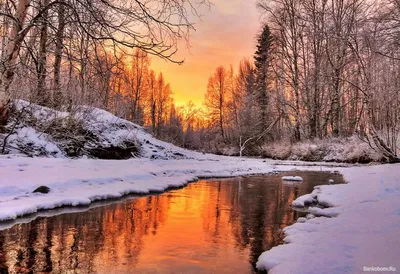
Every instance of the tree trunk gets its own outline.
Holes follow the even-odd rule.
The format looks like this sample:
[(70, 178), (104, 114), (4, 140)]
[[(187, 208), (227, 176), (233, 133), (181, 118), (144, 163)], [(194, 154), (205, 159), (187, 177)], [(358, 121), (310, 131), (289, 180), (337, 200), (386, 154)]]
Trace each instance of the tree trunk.
[[(38, 73), (37, 78), (38, 76), (37, 91), (37, 100), (39, 104), (44, 105), (48, 105), (49, 101), (49, 94), (46, 94), (46, 87), (47, 67), (46, 69), (47, 63), (47, 52), (48, 24), (47, 19), (48, 12), (46, 8), (46, 11), (42, 14), (40, 34), (39, 50), (38, 63)], [(49, 0), (44, 0), (42, 3), (42, 7), (49, 5)]]
[(151, 111), (152, 133), (155, 134), (156, 130), (156, 101), (154, 101), (152, 102)]
[(5, 55), (8, 38), (9, 22), (9, 18), (5, 16), (3, 16), (2, 31), (1, 51), (1, 61), (4, 59)]
[(295, 119), (294, 137), (295, 141), (301, 141), (300, 128), (300, 80), (299, 73), (300, 75), (299, 68), (299, 49), (298, 40), (299, 36), (298, 25), (296, 21), (296, 12), (295, 4), (294, 0), (290, 0), (289, 3), (289, 21), (291, 36), (291, 41), (293, 53), (293, 58), (292, 62), (293, 70), (293, 85), (295, 100), (295, 114), (294, 121)]
[(341, 90), (340, 83), (340, 78), (342, 74), (340, 69), (335, 69), (334, 72), (334, 87), (332, 101), (332, 132), (333, 136), (338, 137), (340, 132), (340, 88)]
[(222, 92), (223, 87), (221, 85), (220, 87), (221, 91), (220, 89), (219, 108), (219, 124), (221, 132), (222, 139), (225, 141), (225, 136), (223, 122), (223, 108), (224, 104), (223, 91)]
[(301, 140), (300, 129), (300, 103), (299, 80), (299, 76), (298, 59), (297, 48), (295, 48), (293, 63), (294, 67), (294, 85), (295, 105), (295, 130), (294, 135), (295, 141), (299, 141)]
[(63, 101), (63, 95), (61, 91), (60, 75), (61, 69), (62, 53), (64, 36), (65, 22), (65, 7), (62, 0), (61, 0), (58, 9), (58, 26), (56, 34), (55, 50), (54, 71), (54, 80), (53, 84), (54, 96), (54, 105), (57, 109), (62, 105)]
[(4, 124), (7, 122), (8, 114), (8, 106), (10, 99), (9, 88), (13, 80), (19, 52), (21, 47), (22, 42), (28, 31), (26, 28), (24, 31), (22, 31), (24, 22), (26, 18), (27, 10), (31, 1), (29, 0), (20, 0), (17, 4), (15, 16), (16, 21), (14, 21), (11, 30), (9, 37), (8, 43), (5, 49), (3, 61), (3, 67), (1, 71), (0, 80), (0, 124)]

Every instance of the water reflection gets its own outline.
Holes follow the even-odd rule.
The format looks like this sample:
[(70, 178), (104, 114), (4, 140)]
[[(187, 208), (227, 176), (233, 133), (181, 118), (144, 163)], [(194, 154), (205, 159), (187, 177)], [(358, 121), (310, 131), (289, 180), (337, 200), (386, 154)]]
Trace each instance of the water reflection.
[(91, 209), (85, 212), (59, 215), (52, 217), (42, 217), (25, 224), (18, 224), (0, 232), (0, 273), (252, 273), (258, 257), (263, 251), (282, 243), (282, 229), (295, 221), (301, 213), (291, 210), (290, 203), (298, 196), (311, 192), (314, 185), (327, 182), (331, 178), (338, 182), (342, 181), (341, 176), (326, 173), (298, 172), (305, 180), (300, 184), (284, 184), (281, 180), (282, 174), (269, 176), (206, 181), (191, 184), (185, 188), (154, 196), (141, 197)]

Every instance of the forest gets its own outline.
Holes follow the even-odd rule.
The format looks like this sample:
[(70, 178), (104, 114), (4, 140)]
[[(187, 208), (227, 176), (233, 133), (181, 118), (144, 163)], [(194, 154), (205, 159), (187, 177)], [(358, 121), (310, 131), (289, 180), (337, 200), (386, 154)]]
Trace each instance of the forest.
[[(352, 150), (361, 146), (379, 154), (379, 160), (395, 163), (400, 146), (400, 43), (400, 0), (371, 1), (367, 0), (261, 0), (256, 3), (262, 16), (262, 27), (256, 40), (256, 50), (251, 58), (244, 56), (238, 67), (223, 63), (209, 73), (208, 85), (204, 87), (205, 94), (203, 107), (190, 102), (183, 106), (175, 107), (172, 87), (162, 73), (152, 69), (151, 62), (152, 58), (162, 58), (179, 65), (183, 61), (175, 58), (180, 39), (189, 41), (190, 33), (194, 31), (193, 18), (201, 15), (196, 12), (199, 6), (208, 6), (212, 12), (212, 4), (207, 1), (173, 0), (136, 1), (102, 0), (1, 0), (0, 5), (1, 26), (0, 109), (2, 125), (6, 125), (13, 110), (10, 102), (15, 99), (23, 99), (36, 104), (73, 113), (77, 106), (98, 107), (142, 126), (158, 138), (188, 149), (221, 154), (271, 157), (280, 159), (289, 158), (305, 145), (308, 149), (301, 160), (321, 160), (329, 144), (353, 145)], [(355, 161), (371, 160), (372, 156), (358, 154)], [(13, 130), (10, 126), (2, 130)]]

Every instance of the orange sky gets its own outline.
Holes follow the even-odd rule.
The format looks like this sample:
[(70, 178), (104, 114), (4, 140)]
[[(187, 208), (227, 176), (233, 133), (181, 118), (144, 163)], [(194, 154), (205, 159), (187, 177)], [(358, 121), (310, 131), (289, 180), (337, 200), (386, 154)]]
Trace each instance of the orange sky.
[(196, 31), (192, 33), (190, 41), (190, 48), (188, 50), (184, 42), (179, 48), (179, 51), (176, 57), (177, 60), (185, 59), (185, 63), (181, 65), (169, 63), (161, 59), (154, 57), (152, 59), (152, 68), (157, 71), (162, 71), (167, 81), (171, 84), (176, 105), (182, 105), (191, 100), (198, 106), (202, 106), (209, 76), (212, 74), (217, 66), (222, 65), (227, 67), (232, 64), (235, 70), (242, 58), (246, 57), (251, 58), (255, 48), (256, 35), (259, 31), (260, 25), (260, 16), (256, 6), (256, 0), (211, 0), (213, 4), (210, 10), (206, 9), (201, 10), (202, 18), (196, 20)]

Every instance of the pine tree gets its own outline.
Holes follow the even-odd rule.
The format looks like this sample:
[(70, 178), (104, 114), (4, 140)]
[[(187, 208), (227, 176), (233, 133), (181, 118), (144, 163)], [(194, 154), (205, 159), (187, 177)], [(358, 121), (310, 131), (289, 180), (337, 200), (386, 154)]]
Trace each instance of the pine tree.
[(260, 131), (263, 132), (268, 128), (268, 104), (269, 100), (268, 91), (268, 84), (269, 72), (272, 59), (272, 52), (273, 38), (269, 26), (265, 25), (261, 34), (258, 38), (257, 49), (255, 53), (254, 60), (255, 65), (256, 69), (256, 89), (255, 93), (257, 101), (260, 111), (259, 115)]

